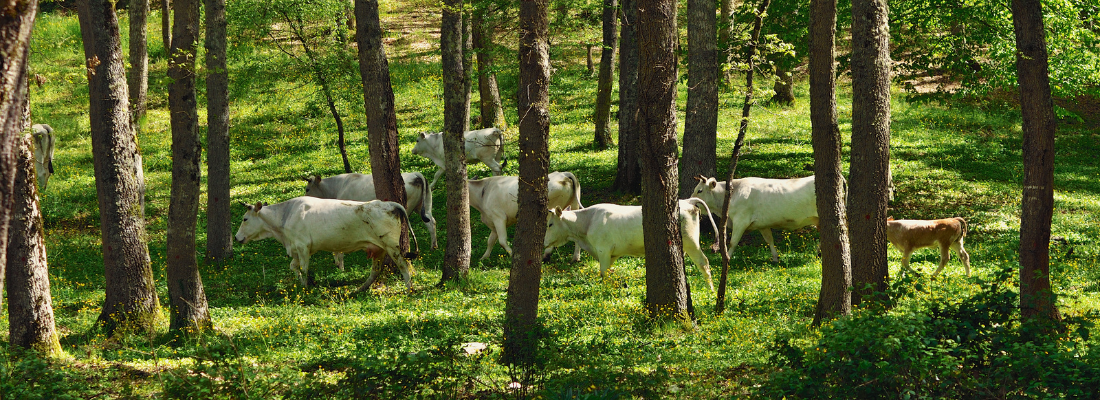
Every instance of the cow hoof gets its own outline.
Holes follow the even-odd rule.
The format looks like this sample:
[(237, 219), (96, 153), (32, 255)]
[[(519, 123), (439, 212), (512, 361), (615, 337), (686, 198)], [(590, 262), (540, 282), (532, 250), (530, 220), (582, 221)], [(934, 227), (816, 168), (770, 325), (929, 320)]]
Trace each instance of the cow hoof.
[(551, 257), (550, 254), (546, 254), (542, 259), (543, 264), (544, 263), (548, 263), (551, 261)]

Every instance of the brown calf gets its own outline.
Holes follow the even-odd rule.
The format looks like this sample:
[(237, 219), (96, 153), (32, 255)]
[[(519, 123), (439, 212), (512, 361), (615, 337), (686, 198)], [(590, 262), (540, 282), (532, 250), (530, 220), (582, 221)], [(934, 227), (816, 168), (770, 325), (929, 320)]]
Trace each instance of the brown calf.
[(890, 217), (887, 222), (887, 240), (903, 253), (902, 264), (904, 270), (912, 271), (909, 267), (909, 260), (912, 253), (918, 249), (939, 246), (941, 255), (939, 267), (933, 274), (933, 277), (941, 272), (949, 260), (949, 248), (954, 250), (958, 253), (966, 271), (967, 276), (970, 276), (969, 256), (963, 247), (964, 238), (967, 231), (967, 225), (965, 219), (958, 217), (944, 219), (932, 220), (894, 220)]

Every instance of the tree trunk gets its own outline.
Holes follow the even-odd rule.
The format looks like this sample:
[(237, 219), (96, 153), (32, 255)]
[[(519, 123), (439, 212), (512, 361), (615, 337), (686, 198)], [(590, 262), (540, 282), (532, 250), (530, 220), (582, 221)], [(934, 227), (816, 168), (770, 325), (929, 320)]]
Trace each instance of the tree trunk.
[[(356, 0), (355, 5), (357, 28), (356, 37), (358, 45), (359, 68), (364, 90), (364, 97), (370, 150), (371, 172), (378, 199), (406, 204), (407, 195), (401, 175), (397, 122), (394, 106), (395, 98), (393, 93), (387, 57), (381, 40), (383, 32), (380, 24), (378, 0)], [(407, 248), (410, 232), (403, 230), (401, 236), (401, 248)], [(373, 282), (368, 281), (361, 286), (360, 290), (367, 290)], [(393, 265), (394, 261), (387, 256), (385, 265)]]
[[(734, 28), (734, 14), (738, 5), (737, 0), (720, 0), (719, 3), (720, 13), (719, 11), (720, 19), (718, 22), (718, 49), (723, 58), (726, 62), (730, 62), (733, 55), (731, 50), (732, 46), (731, 40), (733, 36)], [(726, 81), (731, 79), (729, 71), (726, 75)]]
[(676, 134), (677, 60), (675, 52), (677, 44), (676, 11), (676, 0), (640, 0), (638, 4), (638, 35), (639, 65), (638, 80), (647, 84), (639, 88), (638, 99), (640, 106), (638, 112), (639, 148), (642, 162), (642, 204), (646, 275), (646, 308), (652, 317), (668, 317), (687, 318), (688, 298), (686, 280), (683, 268), (683, 258), (677, 199), (677, 145)]
[(125, 327), (126, 332), (139, 333), (154, 332), (160, 311), (145, 238), (146, 234), (141, 195), (140, 160), (134, 131), (130, 122), (130, 114), (121, 49), (119, 24), (112, 4), (105, 0), (84, 0), (77, 3), (85, 54), (90, 100), (89, 111), (93, 161), (100, 218), (101, 247), (104, 263), (106, 284), (104, 306), (98, 320), (108, 335), (113, 335), (116, 328)]
[(596, 46), (592, 43), (587, 43), (586, 46), (587, 71), (589, 76), (593, 75), (595, 72), (593, 52), (593, 47)]
[(478, 68), (478, 84), (480, 99), (481, 128), (497, 127), (503, 131), (507, 129), (508, 125), (505, 118), (495, 72), (493, 71), (494, 59), (493, 53), (495, 34), (493, 26), (487, 23), (485, 14), (475, 13), (473, 20), (473, 38)]
[(852, 6), (852, 48), (851, 63), (853, 91), (852, 110), (852, 144), (850, 167), (850, 197), (848, 219), (851, 237), (860, 239), (851, 242), (852, 279), (855, 290), (851, 298), (853, 306), (860, 304), (863, 297), (877, 293), (884, 294), (889, 276), (887, 267), (886, 230), (887, 205), (889, 196), (890, 90), (891, 62), (889, 53), (888, 8), (885, 0), (854, 0)]
[(603, 38), (598, 80), (598, 90), (594, 115), (595, 123), (595, 147), (600, 150), (606, 149), (614, 143), (609, 130), (611, 99), (613, 86), (612, 81), (614, 73), (614, 57), (617, 49), (618, 23), (616, 16), (618, 9), (618, 0), (604, 0), (604, 4), (602, 17), (603, 23)]
[(445, 179), (447, 187), (447, 240), (440, 284), (465, 278), (469, 271), (471, 244), (469, 203), (463, 134), (468, 129), (468, 110), (463, 109), (468, 106), (466, 84), (467, 75), (463, 64), (462, 43), (462, 13), (463, 0), (444, 0), (441, 29), (441, 44), (444, 92), (444, 129), (443, 136), (445, 159)]
[(701, 175), (712, 177), (716, 175), (716, 143), (718, 112), (718, 94), (717, 89), (718, 67), (716, 41), (716, 27), (715, 4), (713, 0), (688, 0), (688, 86), (683, 149), (683, 156), (680, 165), (679, 198), (689, 198), (696, 183), (695, 177)]
[(205, 294), (198, 268), (196, 253), (196, 224), (199, 201), (200, 167), (201, 148), (198, 132), (199, 127), (195, 86), (196, 62), (196, 43), (199, 33), (199, 0), (176, 0), (173, 27), (173, 45), (170, 54), (169, 76), (172, 80), (169, 90), (169, 103), (171, 114), (172, 142), (172, 180), (168, 219), (167, 246), (167, 282), (171, 303), (170, 330), (204, 330), (212, 327)]
[(206, 82), (208, 121), (207, 142), (208, 149), (207, 158), (207, 235), (206, 256), (207, 262), (221, 263), (233, 257), (230, 200), (230, 161), (228, 79), (226, 56), (227, 39), (226, 34), (227, 25), (225, 10), (225, 0), (205, 0), (206, 36), (205, 40), (207, 77)]
[(148, 82), (147, 18), (149, 10), (149, 0), (131, 0), (129, 7), (129, 61), (131, 68), (128, 83), (132, 122), (136, 134), (141, 137), (142, 129), (142, 122), (146, 109), (146, 98)]
[(841, 166), (842, 158), (842, 139), (837, 122), (835, 45), (837, 9), (837, 0), (812, 0), (810, 18), (810, 106), (814, 155), (815, 189), (819, 223), (822, 282), (813, 322), (814, 327), (838, 315), (848, 315), (851, 311), (851, 263), (846, 218), (845, 189)]
[(549, 109), (548, 0), (521, 2), (519, 59), (520, 67), (519, 87), (528, 88), (519, 92), (518, 109), (520, 131), (519, 146), (520, 181), (525, 189), (519, 191), (519, 207), (509, 285), (506, 298), (504, 356), (505, 363), (526, 366), (534, 364), (539, 336), (537, 316), (544, 238), (546, 229), (547, 205), (547, 175), (549, 171), (549, 152), (548, 147), (550, 123)]
[(9, 223), (12, 216), (15, 197), (15, 178), (17, 167), (17, 154), (19, 141), (25, 126), (24, 115), (26, 108), (27, 76), (26, 68), (32, 29), (37, 11), (37, 0), (30, 0), (21, 8), (13, 8), (0, 14), (0, 59), (0, 289), (4, 288), (4, 281), (8, 240)]
[(1053, 177), (1055, 150), (1054, 145), (1056, 122), (1053, 112), (1049, 77), (1048, 54), (1046, 44), (1042, 9), (1040, 0), (1012, 0), (1012, 9), (1017, 51), (1016, 65), (1019, 85), (1023, 136), (1023, 156), (1025, 172), (1021, 216), (1020, 241), (1020, 301), (1021, 313), (1024, 318), (1040, 321), (1056, 321), (1061, 319), (1056, 300), (1050, 281), (1049, 258), (1049, 245), (1053, 207)]
[[(779, 67), (776, 72), (776, 79), (773, 88), (775, 93), (770, 102), (782, 104), (788, 106), (793, 106), (795, 99), (793, 88), (794, 82), (794, 76), (792, 71), (788, 69)], [(811, 40), (815, 39), (811, 34)]]
[(49, 355), (61, 354), (61, 350), (54, 319), (47, 266), (46, 248), (44, 241), (42, 215), (39, 208), (38, 197), (35, 181), (34, 162), (30, 139), (24, 137), (18, 150), (15, 190), (7, 253), (6, 285), (8, 299), (9, 323), (9, 343), (14, 346), (37, 350)]
[(464, 87), (465, 104), (464, 109), (465, 115), (464, 119), (467, 129), (471, 118), (472, 85), (476, 72), (472, 66), (474, 58), (472, 28), (472, 14), (465, 10), (462, 14), (462, 63), (464, 67), (464, 79), (463, 83)]
[(616, 176), (612, 186), (614, 190), (634, 194), (641, 193), (641, 167), (638, 150), (638, 124), (637, 120), (638, 108), (638, 46), (635, 33), (637, 18), (636, 0), (622, 0), (620, 4), (622, 27), (620, 38), (619, 109), (618, 115), (619, 127), (619, 141)]
[(171, 16), (171, 0), (160, 0), (161, 11), (162, 43), (166, 52), (172, 47)]

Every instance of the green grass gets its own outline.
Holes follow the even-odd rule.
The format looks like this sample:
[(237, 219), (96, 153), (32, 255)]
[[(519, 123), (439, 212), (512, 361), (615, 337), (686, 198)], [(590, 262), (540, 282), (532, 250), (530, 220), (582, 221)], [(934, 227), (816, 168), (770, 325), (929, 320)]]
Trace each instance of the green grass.
[[(62, 365), (91, 390), (109, 397), (160, 393), (205, 364), (215, 373), (243, 371), (226, 379), (259, 392), (264, 388), (335, 390), (331, 385), (349, 371), (342, 362), (367, 355), (423, 354), (461, 342), (489, 342), (490, 355), (452, 360), (476, 380), (462, 381), (461, 396), (506, 396), (508, 369), (496, 364), (510, 261), (499, 245), (488, 260), (478, 261), (489, 233), (473, 210), (473, 261), (468, 281), (437, 289), (443, 250), (427, 250), (427, 232), (419, 222), (412, 224), (423, 247), (410, 292), (392, 275), (383, 289), (367, 294), (350, 294), (367, 276), (370, 262), (361, 253), (348, 255), (346, 272), (337, 271), (328, 252), (313, 255), (311, 268), (318, 286), (298, 288), (283, 247), (273, 240), (238, 245), (230, 263), (200, 267), (217, 333), (173, 342), (165, 322), (155, 337), (103, 338), (92, 329), (104, 296), (104, 286), (79, 29), (75, 15), (46, 14), (38, 16), (30, 69), (49, 80), (43, 88), (31, 87), (33, 119), (53, 125), (59, 135), (55, 174), (42, 198), (55, 314), (68, 358)], [(547, 367), (541, 380), (546, 396), (568, 398), (573, 395), (691, 398), (735, 397), (767, 376), (772, 341), (781, 335), (812, 339), (818, 332), (809, 328), (820, 282), (820, 261), (815, 255), (817, 230), (775, 232), (781, 261), (774, 265), (759, 233), (748, 233), (737, 248), (730, 272), (728, 312), (720, 316), (712, 314), (715, 299), (695, 265), (687, 267), (699, 324), (695, 327), (649, 324), (642, 307), (645, 294), (644, 261), (633, 257), (618, 261), (608, 279), (598, 278), (598, 263), (587, 254), (578, 265), (568, 263), (569, 246), (557, 252), (543, 270), (539, 312), (548, 334)], [(895, 218), (965, 217), (971, 223), (967, 243), (976, 276), (988, 278), (997, 268), (1017, 265), (1021, 170), (1019, 112), (979, 103), (911, 104), (898, 92), (893, 103), (892, 166), (898, 194), (890, 209)], [(284, 81), (276, 71), (294, 69), (290, 61), (269, 47), (240, 48), (231, 59), (233, 200), (278, 202), (303, 194), (302, 176), (342, 173), (334, 125), (309, 83)], [(1064, 314), (1076, 315), (1100, 308), (1100, 168), (1093, 157), (1100, 152), (1099, 129), (1075, 125), (1058, 130), (1053, 235), (1066, 238), (1051, 248), (1052, 277)], [(584, 190), (583, 203), (635, 203), (638, 199), (608, 190), (614, 175), (616, 150), (593, 151), (591, 114), (596, 84), (583, 65), (583, 47), (567, 42), (553, 48), (551, 169), (575, 172)], [(146, 165), (149, 245), (162, 306), (169, 304), (165, 281), (165, 231), (171, 167), (164, 52), (159, 42), (159, 14), (154, 13), (150, 27), (151, 48), (150, 109), (140, 144)], [(737, 176), (804, 177), (804, 166), (813, 162), (806, 84), (800, 84), (796, 107), (756, 106)], [(442, 129), (442, 76), (436, 60), (420, 52), (398, 49), (391, 61), (404, 169), (434, 173), (434, 164), (409, 152), (418, 132)], [(357, 172), (369, 172), (365, 122), (355, 86), (342, 88), (349, 155)], [(916, 306), (932, 299), (961, 299), (979, 288), (953, 257), (944, 277), (919, 279), (931, 289), (905, 301)], [(718, 133), (720, 176), (727, 174), (728, 154), (735, 137), (742, 95), (723, 89)], [(501, 90), (510, 124), (515, 127), (515, 60), (501, 56)], [(847, 152), (851, 110), (850, 85), (841, 82), (838, 106)], [(932, 249), (915, 253), (912, 266), (929, 274), (939, 257)], [(445, 246), (445, 192), (434, 192), (441, 246)], [(232, 365), (218, 370), (208, 353), (227, 345)], [(514, 127), (508, 133), (508, 174), (517, 174)], [(200, 210), (199, 255), (205, 242), (205, 197)], [(0, 309), (0, 337), (7, 336), (7, 313)], [(489, 176), (487, 167), (471, 165), (471, 177)], [(897, 273), (899, 252), (890, 250), (890, 268)], [(234, 205), (234, 228), (245, 209)], [(681, 132), (686, 89), (681, 83)], [(708, 251), (712, 265), (721, 266), (721, 257)]]

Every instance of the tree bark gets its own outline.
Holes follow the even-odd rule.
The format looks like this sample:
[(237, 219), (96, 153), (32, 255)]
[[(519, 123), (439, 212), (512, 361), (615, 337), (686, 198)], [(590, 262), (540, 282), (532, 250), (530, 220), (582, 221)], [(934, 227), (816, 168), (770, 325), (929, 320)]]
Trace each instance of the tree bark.
[[(4, 12), (0, 14), (0, 65), (0, 290), (4, 285), (4, 281), (8, 240), (8, 229), (14, 206), (18, 143), (25, 125), (24, 118), (27, 88), (26, 69), (29, 45), (37, 10), (37, 0), (31, 0), (18, 4), (22, 7), (2, 6)], [(3, 301), (0, 295), (0, 306)]]
[(212, 327), (205, 294), (198, 268), (196, 253), (196, 224), (199, 200), (200, 168), (201, 149), (198, 132), (198, 118), (195, 86), (196, 64), (196, 43), (199, 32), (199, 0), (176, 0), (173, 27), (173, 45), (170, 54), (169, 76), (172, 80), (169, 90), (169, 104), (171, 112), (172, 142), (172, 180), (168, 219), (167, 244), (167, 284), (171, 301), (170, 330), (204, 330)]
[(813, 322), (813, 326), (818, 326), (825, 321), (839, 315), (849, 315), (851, 311), (851, 262), (848, 232), (846, 222), (845, 186), (842, 171), (842, 138), (838, 128), (836, 101), (836, 48), (835, 44), (837, 11), (837, 0), (812, 0), (810, 18), (810, 106), (814, 155), (815, 191), (819, 220), (820, 248), (822, 269), (822, 282)]
[(848, 219), (851, 237), (860, 239), (851, 242), (852, 279), (855, 290), (851, 298), (853, 306), (860, 304), (863, 297), (877, 293), (884, 294), (889, 276), (887, 267), (886, 230), (887, 206), (889, 195), (890, 91), (891, 63), (889, 51), (888, 7), (885, 0), (854, 0), (852, 6), (852, 48), (851, 63), (853, 91), (852, 112), (852, 145), (850, 167), (850, 197)]
[(683, 157), (680, 163), (679, 197), (684, 198), (690, 197), (696, 184), (695, 177), (701, 175), (711, 177), (716, 175), (716, 143), (718, 112), (718, 94), (717, 90), (718, 68), (716, 40), (716, 20), (714, 0), (688, 0), (688, 85), (683, 150)]
[(233, 257), (230, 200), (230, 151), (229, 128), (228, 75), (226, 60), (227, 52), (225, 0), (205, 0), (206, 36), (205, 40), (207, 77), (206, 86), (208, 122), (207, 141), (207, 234), (206, 256), (207, 262), (221, 263)]
[(618, 9), (618, 0), (604, 0), (603, 12), (602, 16), (603, 38), (598, 80), (598, 90), (594, 115), (595, 125), (595, 135), (594, 142), (597, 149), (602, 150), (606, 149), (614, 144), (609, 130), (611, 99), (613, 86), (612, 81), (614, 77), (614, 57), (617, 49), (618, 23), (616, 16)]
[(521, 2), (519, 60), (520, 68), (518, 109), (520, 132), (519, 139), (520, 189), (518, 200), (519, 206), (511, 270), (506, 302), (504, 332), (504, 359), (506, 364), (532, 365), (536, 360), (539, 326), (537, 317), (543, 248), (547, 215), (547, 175), (549, 171), (549, 151), (548, 147), (550, 123), (549, 104), (549, 56), (548, 29), (549, 25), (548, 0), (536, 0)]
[[(738, 5), (737, 0), (719, 0), (719, 12), (720, 18), (718, 22), (718, 49), (728, 63), (733, 55), (731, 50), (732, 46), (731, 40), (734, 30), (734, 14)], [(733, 77), (728, 72), (726, 78), (728, 80)]]
[(462, 14), (462, 57), (463, 71), (465, 76), (463, 82), (464, 88), (465, 104), (464, 109), (465, 115), (464, 119), (468, 129), (471, 118), (472, 86), (476, 71), (473, 67), (474, 63), (472, 24), (472, 14), (465, 10)]
[(140, 156), (131, 122), (120, 41), (120, 31), (116, 13), (111, 3), (105, 0), (83, 0), (77, 3), (84, 48), (90, 99), (89, 111), (93, 161), (100, 218), (101, 247), (104, 263), (106, 284), (104, 306), (98, 320), (108, 335), (113, 335), (118, 327), (132, 333), (154, 332), (160, 315), (159, 305), (152, 274), (147, 246), (140, 177)]
[(487, 16), (482, 12), (475, 12), (473, 20), (473, 38), (478, 68), (478, 84), (480, 99), (480, 128), (496, 127), (503, 131), (507, 129), (508, 125), (505, 118), (495, 72), (493, 71), (494, 57), (493, 53), (495, 34), (493, 26), (487, 22)]
[(463, 0), (444, 0), (441, 30), (441, 45), (444, 87), (444, 129), (443, 136), (445, 159), (445, 179), (447, 187), (447, 240), (440, 284), (465, 278), (469, 271), (471, 244), (469, 203), (463, 134), (468, 129), (468, 104), (466, 86), (467, 75), (464, 68), (462, 50), (462, 13)]
[[(367, 126), (370, 149), (371, 171), (378, 199), (406, 204), (407, 195), (401, 174), (397, 124), (394, 106), (395, 102), (386, 54), (381, 40), (383, 33), (380, 23), (378, 0), (356, 0), (355, 5), (356, 18), (358, 22), (356, 36), (358, 46), (359, 68), (364, 90), (364, 103), (368, 122)], [(410, 232), (403, 230), (401, 236), (401, 248), (407, 248)], [(359, 290), (367, 290), (372, 282), (366, 282)], [(386, 265), (395, 265), (393, 260), (387, 257), (385, 261)]]
[(619, 127), (619, 141), (616, 176), (612, 186), (614, 190), (634, 194), (641, 194), (641, 167), (638, 149), (638, 124), (637, 120), (638, 108), (638, 45), (636, 39), (637, 6), (635, 0), (622, 0), (620, 4), (621, 32), (620, 38), (619, 109), (618, 117)]
[(129, 61), (131, 68), (128, 83), (132, 123), (137, 135), (140, 136), (142, 132), (142, 121), (146, 111), (146, 97), (148, 86), (148, 71), (147, 18), (149, 10), (149, 0), (131, 0), (129, 7)]
[(166, 52), (171, 49), (172, 43), (171, 18), (171, 0), (160, 0), (161, 11), (162, 43)]
[[(774, 94), (770, 101), (788, 106), (793, 106), (795, 99), (793, 88), (794, 82), (794, 76), (792, 71), (785, 68), (779, 67), (776, 72), (776, 79), (773, 86)], [(812, 34), (810, 40), (814, 40)]]
[(1053, 208), (1053, 176), (1055, 152), (1054, 144), (1056, 121), (1053, 111), (1049, 78), (1048, 54), (1046, 44), (1042, 8), (1040, 0), (1012, 0), (1012, 9), (1017, 51), (1016, 61), (1022, 118), (1023, 144), (1023, 156), (1025, 172), (1023, 185), (1020, 236), (1020, 300), (1021, 314), (1026, 319), (1040, 321), (1056, 321), (1061, 319), (1057, 306), (1056, 296), (1051, 286), (1049, 264), (1049, 246)]
[(8, 299), (9, 323), (9, 341), (11, 345), (36, 350), (49, 355), (61, 354), (61, 350), (54, 319), (47, 266), (46, 247), (44, 241), (42, 214), (39, 209), (38, 196), (35, 181), (34, 162), (30, 139), (24, 137), (18, 150), (14, 199), (7, 252), (6, 287)]
[(677, 198), (677, 145), (676, 134), (677, 60), (675, 52), (677, 44), (676, 11), (676, 0), (640, 0), (638, 4), (638, 19), (639, 81), (647, 83), (638, 92), (638, 121), (640, 155), (646, 162), (642, 163), (642, 205), (646, 274), (646, 309), (652, 317), (688, 318), (688, 293), (684, 271)]

